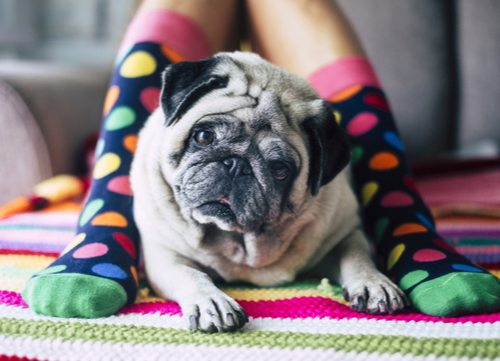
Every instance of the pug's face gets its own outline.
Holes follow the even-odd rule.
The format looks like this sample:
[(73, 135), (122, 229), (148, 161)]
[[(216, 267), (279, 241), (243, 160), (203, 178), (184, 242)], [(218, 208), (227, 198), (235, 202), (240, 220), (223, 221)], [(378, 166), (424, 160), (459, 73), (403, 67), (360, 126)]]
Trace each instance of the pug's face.
[(166, 133), (164, 147), (168, 156), (162, 168), (163, 175), (172, 188), (177, 203), (184, 218), (202, 225), (214, 225), (225, 231), (261, 233), (268, 227), (278, 225), (285, 216), (301, 212), (302, 205), (318, 193), (321, 186), (331, 181), (349, 161), (349, 149), (348, 140), (335, 121), (329, 107), (304, 80), (251, 54), (233, 53), (220, 55), (203, 61), (171, 65), (165, 71), (161, 102), (165, 117)]

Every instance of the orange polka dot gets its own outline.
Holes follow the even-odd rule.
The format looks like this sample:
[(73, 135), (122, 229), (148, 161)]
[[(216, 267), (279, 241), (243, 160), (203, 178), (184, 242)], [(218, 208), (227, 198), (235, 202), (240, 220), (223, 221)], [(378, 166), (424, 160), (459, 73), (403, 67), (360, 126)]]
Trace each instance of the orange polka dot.
[(427, 232), (427, 228), (419, 224), (413, 223), (408, 223), (400, 226), (395, 229), (393, 233), (393, 236), (399, 236), (414, 233), (420, 233)]
[(328, 101), (333, 102), (340, 102), (346, 100), (350, 98), (359, 92), (364, 87), (360, 84), (358, 84), (349, 87), (333, 95), (327, 99)]
[(138, 285), (138, 277), (136, 269), (134, 266), (131, 266), (130, 269), (133, 276), (137, 285)]
[(164, 45), (161, 45), (161, 50), (164, 55), (170, 60), (174, 63), (177, 63), (183, 61), (187, 61), (188, 59), (176, 51)]
[(91, 224), (95, 226), (102, 226), (123, 227), (127, 227), (128, 223), (125, 217), (122, 215), (116, 212), (106, 212), (96, 216), (92, 221)]
[(372, 170), (387, 170), (392, 169), (398, 166), (399, 164), (398, 158), (392, 154), (387, 152), (383, 152), (376, 154), (370, 161), (369, 165)]
[(103, 115), (107, 115), (115, 103), (118, 98), (120, 91), (119, 87), (117, 86), (112, 86), (108, 91), (105, 100), (103, 112)]
[(135, 153), (137, 146), (138, 136), (134, 134), (133, 134), (126, 136), (123, 140), (123, 144), (126, 149), (132, 153)]

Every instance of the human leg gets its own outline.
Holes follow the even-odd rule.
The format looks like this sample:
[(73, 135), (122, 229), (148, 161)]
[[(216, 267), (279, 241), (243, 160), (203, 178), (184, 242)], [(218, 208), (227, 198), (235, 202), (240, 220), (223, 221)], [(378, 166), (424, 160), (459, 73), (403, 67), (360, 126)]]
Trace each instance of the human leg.
[[(105, 102), (101, 135), (96, 152), (96, 162), (89, 196), (79, 220), (76, 238), (53, 264), (30, 279), (23, 290), (23, 297), (35, 312), (59, 317), (100, 317), (113, 314), (121, 308), (134, 302), (137, 291), (137, 276), (139, 241), (139, 234), (133, 219), (132, 198), (128, 176), (137, 138), (137, 134), (150, 114), (158, 105), (161, 83), (161, 73), (169, 63), (185, 60), (199, 60), (224, 47), (226, 38), (220, 33), (229, 29), (232, 19), (229, 15), (235, 8), (234, 0), (200, 0), (192, 1), (160, 0), (145, 0), (125, 34), (118, 56), (116, 66)], [(212, 29), (205, 37), (204, 27)], [(218, 13), (213, 13), (213, 7), (218, 8)], [(210, 14), (210, 18), (206, 20), (204, 14)]]
[[(416, 309), (428, 314), (443, 316), (495, 311), (500, 309), (500, 285), (497, 278), (472, 264), (443, 241), (435, 231), (432, 216), (414, 187), (404, 152), (391, 112), (376, 76), (355, 35), (336, 4), (327, 0), (275, 0), (270, 2), (247, 0), (251, 29), (253, 33), (254, 48), (271, 61), (309, 79), (320, 95), (331, 103), (340, 125), (348, 132), (353, 148), (352, 166), (356, 193), (359, 197), (362, 209), (365, 231), (375, 241), (378, 254), (381, 259), (380, 266), (408, 295)], [(267, 24), (272, 18), (272, 28)]]

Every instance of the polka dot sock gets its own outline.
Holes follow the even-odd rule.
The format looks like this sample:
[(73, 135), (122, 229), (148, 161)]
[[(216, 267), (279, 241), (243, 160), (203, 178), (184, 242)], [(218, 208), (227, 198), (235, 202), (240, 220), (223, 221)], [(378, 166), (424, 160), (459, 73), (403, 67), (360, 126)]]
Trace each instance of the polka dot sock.
[(199, 60), (211, 54), (203, 33), (191, 20), (172, 12), (158, 10), (137, 16), (131, 23), (126, 33), (117, 58), (117, 64), (105, 102), (103, 126), (96, 150), (96, 162), (93, 172), (93, 180), (88, 199), (80, 216), (76, 237), (60, 256), (46, 269), (36, 274), (26, 283), (22, 296), (35, 312), (47, 315), (63, 317), (101, 317), (110, 315), (135, 301), (138, 283), (137, 272), (138, 267), (139, 233), (133, 220), (132, 197), (129, 180), (130, 167), (137, 140), (137, 134), (152, 111), (158, 106), (161, 83), (161, 73), (169, 63), (185, 60)]
[(355, 188), (360, 200), (366, 234), (375, 242), (381, 269), (391, 277), (410, 298), (414, 308), (424, 313), (437, 316), (453, 316), (466, 314), (500, 311), (500, 284), (496, 277), (476, 266), (460, 255), (436, 233), (432, 216), (415, 188), (393, 118), (383, 92), (369, 62), (362, 57), (351, 57), (339, 60), (317, 71), (309, 79), (321, 96), (331, 102), (337, 121), (348, 133), (352, 146), (352, 166)]

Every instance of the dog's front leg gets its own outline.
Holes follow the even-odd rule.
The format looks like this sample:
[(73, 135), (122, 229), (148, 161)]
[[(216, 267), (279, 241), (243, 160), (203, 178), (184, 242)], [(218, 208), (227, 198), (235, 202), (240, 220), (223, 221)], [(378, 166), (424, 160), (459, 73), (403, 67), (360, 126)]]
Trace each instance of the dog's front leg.
[(378, 271), (373, 263), (368, 241), (362, 230), (356, 229), (330, 252), (326, 259), (322, 261), (322, 269), (329, 268), (329, 276), (333, 278), (338, 284), (342, 285), (344, 293), (344, 298), (349, 301), (352, 308), (358, 311), (372, 314), (391, 313), (391, 314), (403, 309), (409, 302), (405, 294), (387, 277)]
[(209, 332), (232, 331), (242, 327), (248, 320), (246, 314), (238, 303), (215, 286), (211, 278), (192, 261), (174, 253), (166, 248), (154, 247), (150, 249), (144, 246), (145, 269), (150, 283), (155, 292), (160, 296), (178, 302), (181, 307), (184, 319), (188, 321), (189, 329)]

